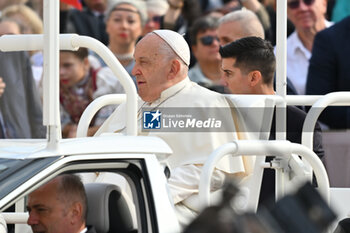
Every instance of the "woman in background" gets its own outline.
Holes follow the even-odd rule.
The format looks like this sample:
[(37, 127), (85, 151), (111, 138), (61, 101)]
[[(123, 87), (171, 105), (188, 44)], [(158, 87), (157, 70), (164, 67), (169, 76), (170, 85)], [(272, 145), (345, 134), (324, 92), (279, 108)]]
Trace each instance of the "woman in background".
[[(135, 63), (133, 56), (135, 45), (142, 34), (143, 28), (147, 20), (147, 11), (145, 2), (138, 0), (124, 0), (122, 1), (118, 1), (111, 5), (106, 16), (106, 31), (109, 36), (109, 48), (134, 81), (135, 83), (135, 77), (132, 76), (131, 72)], [(114, 94), (125, 93), (123, 88), (117, 77), (114, 75), (109, 67), (104, 67), (97, 73), (97, 86), (98, 90), (94, 93), (94, 98), (107, 94)], [(98, 114), (98, 119), (106, 119), (114, 110), (115, 106), (107, 106), (100, 110)], [(102, 124), (103, 122), (95, 122), (98, 124)]]

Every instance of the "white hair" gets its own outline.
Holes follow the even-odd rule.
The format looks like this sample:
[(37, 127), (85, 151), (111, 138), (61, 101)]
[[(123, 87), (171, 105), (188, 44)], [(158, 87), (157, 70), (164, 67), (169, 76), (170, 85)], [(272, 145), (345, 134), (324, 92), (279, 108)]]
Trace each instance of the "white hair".
[(242, 25), (243, 33), (247, 36), (256, 36), (264, 39), (265, 37), (264, 29), (260, 21), (256, 15), (256, 14), (249, 10), (238, 10), (229, 13), (220, 18), (219, 23), (219, 25), (226, 23), (234, 22), (238, 22)]

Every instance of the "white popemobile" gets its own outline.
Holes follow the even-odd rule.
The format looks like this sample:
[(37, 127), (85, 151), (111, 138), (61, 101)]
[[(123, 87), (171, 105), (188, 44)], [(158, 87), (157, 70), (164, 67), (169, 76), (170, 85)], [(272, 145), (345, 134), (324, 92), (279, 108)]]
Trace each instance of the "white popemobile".
[[(47, 127), (47, 138), (42, 140), (37, 139), (15, 140), (6, 139), (0, 141), (0, 233), (6, 232), (6, 224), (15, 224), (15, 232), (27, 232), (26, 221), (29, 215), (25, 210), (26, 196), (32, 191), (59, 174), (66, 173), (78, 173), (85, 177), (107, 174), (111, 177), (116, 177), (123, 180), (123, 185), (97, 182), (86, 184), (89, 206), (87, 224), (94, 225), (98, 232), (142, 232), (177, 233), (181, 231), (168, 190), (166, 177), (163, 164), (172, 153), (171, 148), (160, 138), (137, 136), (137, 98), (136, 89), (127, 73), (109, 50), (99, 42), (91, 38), (77, 35), (58, 35), (58, 1), (44, 0), (44, 35), (8, 35), (0, 37), (0, 50), (5, 51), (32, 50), (44, 50), (44, 123)], [(326, 171), (320, 160), (310, 149), (309, 141), (305, 139), (305, 146), (284, 141), (236, 141), (223, 146), (214, 151), (204, 166), (199, 187), (199, 202), (189, 203), (201, 210), (210, 203), (209, 182), (215, 163), (223, 156), (229, 153), (235, 156), (242, 155), (257, 156), (253, 175), (244, 185), (243, 199), (235, 207), (244, 210), (256, 210), (262, 171), (268, 165), (264, 163), (264, 155), (272, 154), (281, 156), (271, 166), (277, 169), (277, 197), (281, 197), (290, 190), (294, 188), (296, 183), (309, 179), (311, 174), (309, 167), (294, 154), (302, 156), (312, 167), (319, 184), (319, 190), (328, 203), (332, 197)], [(85, 110), (78, 127), (78, 137), (73, 139), (61, 139), (58, 88), (58, 49), (74, 50), (81, 46), (91, 48), (104, 59), (106, 63), (121, 80), (127, 95), (113, 95), (100, 97)], [(127, 135), (105, 134), (99, 137), (84, 137), (90, 121), (99, 108), (107, 104), (119, 103), (126, 100), (127, 104)], [(297, 97), (289, 102), (284, 91), (280, 91), (283, 98), (255, 96), (253, 102), (246, 96), (229, 96), (236, 102), (243, 101), (245, 106), (255, 104), (257, 99), (265, 105), (286, 104), (284, 100), (287, 99), (288, 104), (299, 103)], [(277, 11), (280, 17), (277, 22), (280, 27), (285, 27), (285, 16)], [(286, 86), (283, 80), (277, 83), (278, 92)], [(286, 9), (285, 1), (279, 1), (279, 8)], [(261, 117), (272, 116), (270, 111)], [(313, 119), (310, 115), (308, 122), (312, 125)], [(290, 181), (291, 169), (295, 177)], [(278, 76), (285, 77), (282, 68), (282, 75), (279, 70)], [(276, 42), (283, 41), (282, 34)], [(8, 209), (15, 205), (15, 211)], [(284, 57), (283, 52), (276, 56)], [(339, 211), (341, 216), (348, 214)], [(308, 102), (313, 103), (317, 98)]]

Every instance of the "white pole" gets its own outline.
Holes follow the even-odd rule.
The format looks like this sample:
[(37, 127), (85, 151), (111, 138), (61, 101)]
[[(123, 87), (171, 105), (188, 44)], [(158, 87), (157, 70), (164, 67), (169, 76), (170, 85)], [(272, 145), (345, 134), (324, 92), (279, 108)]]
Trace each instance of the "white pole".
[(47, 126), (48, 148), (55, 150), (58, 146), (58, 142), (61, 138), (61, 124), (60, 120), (59, 97), (59, 0), (44, 0), (44, 40), (43, 38), (44, 43), (43, 56), (44, 56), (43, 73), (43, 124)]
[[(286, 98), (286, 88), (287, 84), (286, 79), (286, 70), (287, 46), (286, 42), (287, 36), (287, 0), (277, 0), (276, 19), (277, 24), (276, 27), (276, 63), (276, 93), (284, 99)], [(276, 111), (276, 140), (282, 140), (286, 139), (286, 103), (278, 104), (276, 108), (281, 110)], [(285, 174), (280, 169), (276, 169), (276, 200), (277, 200), (284, 195), (283, 190), (285, 190)]]

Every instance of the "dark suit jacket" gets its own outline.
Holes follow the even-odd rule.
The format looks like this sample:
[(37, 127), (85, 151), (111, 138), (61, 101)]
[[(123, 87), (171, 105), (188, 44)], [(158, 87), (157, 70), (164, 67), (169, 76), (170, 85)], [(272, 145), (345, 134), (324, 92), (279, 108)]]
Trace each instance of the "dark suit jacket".
[[(338, 23), (318, 33), (315, 38), (309, 67), (307, 84), (306, 89), (306, 93), (312, 95), (323, 95), (331, 92), (340, 91), (350, 91), (350, 61), (349, 57), (350, 51), (350, 17), (348, 17)], [(322, 121), (332, 128), (350, 128), (350, 108), (346, 107), (328, 107), (321, 116), (320, 119)]]
[[(294, 106), (287, 106), (287, 130), (286, 139), (294, 143), (301, 143), (301, 134), (303, 125), (306, 115), (306, 113), (300, 109)], [(264, 169), (264, 171), (261, 189), (259, 202), (263, 203), (268, 200), (274, 199), (275, 195), (275, 174), (273, 169)], [(317, 123), (314, 131), (313, 148), (314, 152), (321, 158), (324, 156), (324, 152), (322, 144), (322, 132), (319, 124)], [(270, 140), (275, 140), (275, 119), (273, 119), (270, 135)], [(265, 161), (271, 161), (273, 157), (267, 157)]]
[(94, 38), (106, 45), (108, 45), (108, 35), (105, 30), (106, 28), (103, 16), (98, 17), (94, 15), (92, 11), (86, 8), (81, 11), (74, 9), (67, 11), (60, 11), (60, 33), (76, 33), (80, 35), (89, 36)]
[(96, 232), (95, 228), (91, 226), (87, 226), (88, 228), (88, 229), (86, 233), (96, 233)]

